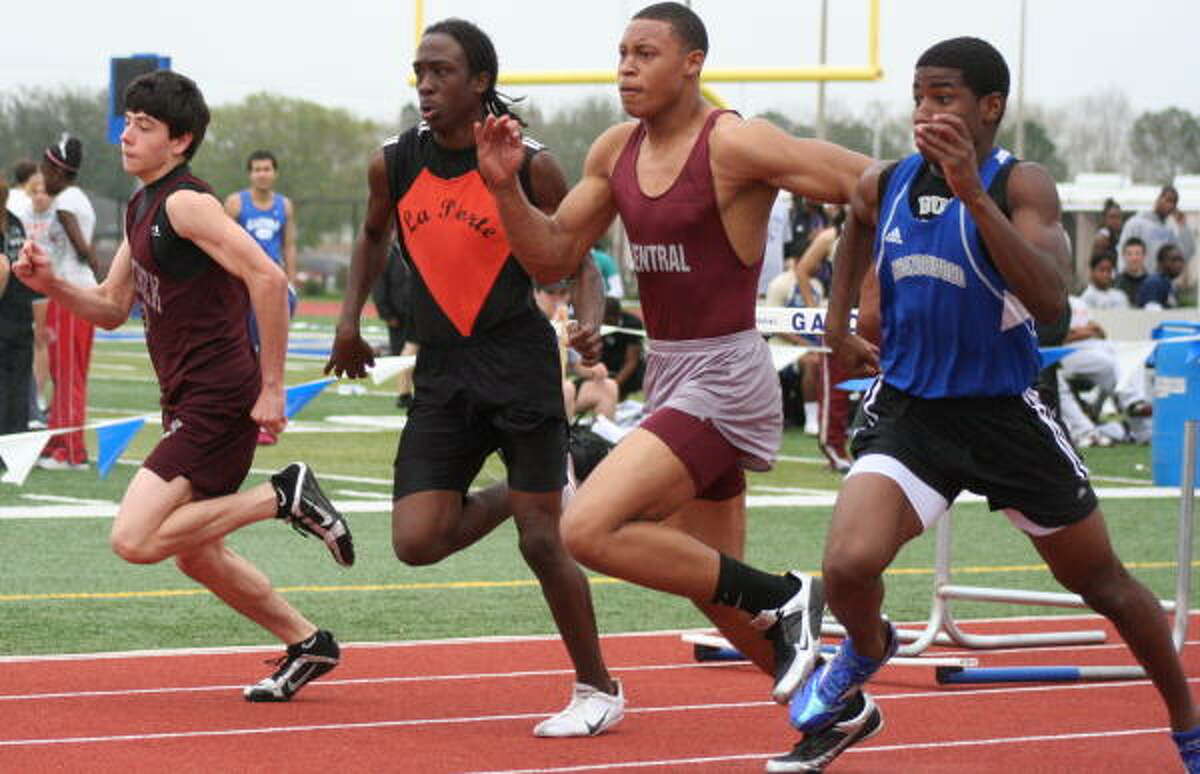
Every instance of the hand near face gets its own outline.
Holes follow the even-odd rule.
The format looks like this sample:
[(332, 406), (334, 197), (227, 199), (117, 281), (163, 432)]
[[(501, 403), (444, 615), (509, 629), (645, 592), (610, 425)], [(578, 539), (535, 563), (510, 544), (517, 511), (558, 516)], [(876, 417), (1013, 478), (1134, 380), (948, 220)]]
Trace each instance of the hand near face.
[(938, 165), (953, 193), (960, 199), (966, 199), (983, 188), (978, 173), (978, 161), (973, 140), (967, 126), (959, 116), (942, 113), (933, 115), (930, 120), (917, 124), (914, 128), (914, 138), (918, 151), (926, 158)]

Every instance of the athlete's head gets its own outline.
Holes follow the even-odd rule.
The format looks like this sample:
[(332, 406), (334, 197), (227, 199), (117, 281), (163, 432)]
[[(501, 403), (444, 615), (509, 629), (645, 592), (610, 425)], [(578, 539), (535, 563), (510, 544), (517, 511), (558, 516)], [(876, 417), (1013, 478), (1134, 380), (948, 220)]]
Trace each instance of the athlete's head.
[(958, 37), (937, 43), (922, 54), (916, 65), (913, 85), (914, 107), (914, 126), (929, 121), (936, 115), (952, 114), (962, 119), (974, 139), (992, 141), (1004, 114), (1009, 88), (1009, 71), (1002, 55), (987, 41), (971, 37)]
[(202, 143), (211, 116), (201, 91), (190, 78), (168, 70), (159, 70), (141, 76), (130, 83), (125, 93), (125, 111), (126, 127), (122, 134), (122, 162), (126, 171), (134, 175), (191, 159)]
[(511, 100), (497, 91), (498, 57), (490, 37), (472, 22), (451, 17), (426, 27), (413, 64), (417, 85), (420, 112), (423, 118), (436, 133), (454, 128), (468, 127), (484, 113), (496, 115), (510, 115), (521, 120), (511, 109)]
[(1165, 218), (1177, 209), (1179, 196), (1177, 191), (1172, 185), (1164, 185), (1156, 198), (1153, 209), (1161, 218)]
[(691, 9), (678, 2), (664, 2), (649, 6), (636, 13), (626, 28), (619, 45), (618, 83), (621, 100), (627, 114), (641, 118), (651, 116), (674, 104), (685, 94), (698, 93), (700, 75), (708, 50), (708, 39), (704, 23)]
[(246, 168), (249, 174), (250, 183), (253, 188), (263, 191), (269, 191), (273, 189), (277, 174), (277, 160), (269, 150), (261, 149), (250, 153), (246, 163)]
[(46, 188), (51, 196), (56, 196), (74, 182), (82, 165), (83, 157), (82, 142), (64, 131), (57, 142), (46, 148), (41, 159), (40, 168)]
[(1090, 263), (1090, 280), (1092, 285), (1102, 290), (1108, 290), (1113, 284), (1116, 256), (1112, 251), (1105, 251), (1092, 256)]
[(13, 185), (17, 187), (26, 187), (33, 176), (38, 173), (38, 165), (34, 162), (28, 159), (22, 159), (15, 163), (12, 170), (12, 175)]

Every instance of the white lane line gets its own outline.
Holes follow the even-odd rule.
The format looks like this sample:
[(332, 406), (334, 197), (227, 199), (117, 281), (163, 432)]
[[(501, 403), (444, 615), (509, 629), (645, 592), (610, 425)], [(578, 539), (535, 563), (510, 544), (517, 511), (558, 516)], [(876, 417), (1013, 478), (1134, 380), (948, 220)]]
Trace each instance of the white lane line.
[[(1106, 737), (1159, 734), (1170, 730), (1164, 727), (1157, 728), (1123, 729), (1114, 731), (1084, 732), (1016, 737), (1007, 737), (889, 745), (853, 747), (843, 754), (875, 753), (943, 749), (977, 746), (991, 746), (1068, 741)], [(769, 758), (781, 754), (780, 752), (717, 756), (599, 763), (559, 767), (473, 771), (466, 774), (551, 774), (598, 770), (684, 766)]]
[[(104, 517), (110, 518), (115, 515), (117, 507), (115, 503), (107, 507), (96, 506), (90, 510), (78, 506), (60, 507), (53, 506), (35, 507), (0, 507), (0, 520), (61, 518)], [(747, 497), (747, 508), (786, 507), (832, 507), (838, 493), (831, 491), (821, 495), (751, 495)], [(1096, 493), (1101, 500), (1132, 499), (1171, 499), (1179, 497), (1179, 489), (1171, 487), (1115, 487), (1097, 489)], [(339, 501), (334, 504), (345, 513), (391, 513), (391, 501)], [(391, 480), (360, 477), (342, 476), (320, 473), (320, 478), (324, 480), (357, 482), (384, 485), (391, 485)], [(968, 503), (984, 502), (984, 498), (967, 493), (959, 497), (958, 502)], [(277, 471), (254, 469), (254, 473), (268, 475)], [(134, 464), (123, 460), (121, 464)]]
[[(548, 669), (506, 672), (378, 677), (337, 679), (325, 678), (310, 684), (308, 688), (356, 685), (382, 685), (386, 684), (513, 679), (570, 675), (575, 674), (573, 669)], [(240, 691), (244, 685), (224, 685), (180, 686), (151, 688), (119, 689), (21, 694), (0, 694), (0, 702), (35, 701), (165, 694)], [(609, 671), (626, 673), (746, 667), (746, 662), (718, 662), (647, 665), (623, 667), (610, 667)], [(763, 701), (761, 705), (766, 706), (772, 703)]]

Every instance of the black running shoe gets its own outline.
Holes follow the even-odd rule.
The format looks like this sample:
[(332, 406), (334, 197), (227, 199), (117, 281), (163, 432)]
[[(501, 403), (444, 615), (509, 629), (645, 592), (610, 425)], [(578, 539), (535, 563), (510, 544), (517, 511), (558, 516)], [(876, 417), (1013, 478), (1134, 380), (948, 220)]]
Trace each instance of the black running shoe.
[(860, 690), (834, 722), (823, 730), (805, 734), (789, 754), (770, 759), (766, 766), (766, 772), (822, 772), (834, 759), (851, 746), (875, 735), (883, 728), (882, 714), (873, 700), (866, 692)]
[(788, 574), (800, 582), (799, 590), (778, 609), (762, 611), (750, 621), (756, 628), (765, 629), (765, 635), (773, 644), (775, 652), (775, 683), (772, 693), (773, 700), (786, 705), (814, 668), (819, 654), (821, 626), (824, 607), (823, 587), (820, 579), (791, 570)]
[(306, 641), (288, 646), (285, 656), (266, 662), (279, 666), (275, 672), (254, 685), (243, 688), (244, 698), (252, 702), (286, 702), (306, 684), (330, 671), (339, 663), (340, 649), (331, 632), (320, 629)]
[(304, 462), (294, 462), (271, 477), (271, 482), (276, 492), (278, 503), (278, 517), (287, 521), (301, 535), (318, 537), (325, 543), (337, 563), (347, 567), (353, 565), (355, 558), (353, 542), (348, 524), (322, 491), (312, 470)]

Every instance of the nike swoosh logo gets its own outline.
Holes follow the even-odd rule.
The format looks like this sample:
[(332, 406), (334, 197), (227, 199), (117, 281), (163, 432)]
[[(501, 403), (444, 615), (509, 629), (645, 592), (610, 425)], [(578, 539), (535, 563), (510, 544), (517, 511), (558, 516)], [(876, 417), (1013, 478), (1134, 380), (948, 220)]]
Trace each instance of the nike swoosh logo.
[(596, 735), (603, 726), (610, 712), (606, 709), (597, 722), (593, 724), (585, 721), (585, 725), (588, 731), (589, 736)]

